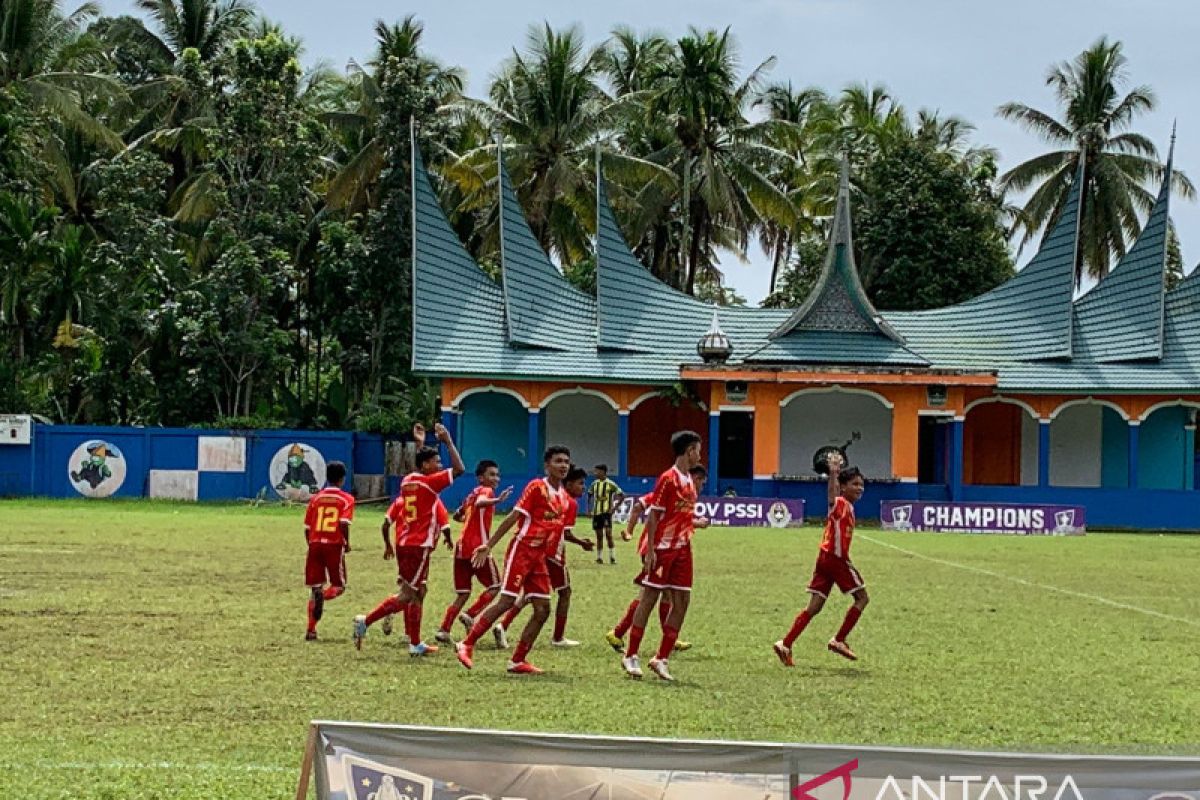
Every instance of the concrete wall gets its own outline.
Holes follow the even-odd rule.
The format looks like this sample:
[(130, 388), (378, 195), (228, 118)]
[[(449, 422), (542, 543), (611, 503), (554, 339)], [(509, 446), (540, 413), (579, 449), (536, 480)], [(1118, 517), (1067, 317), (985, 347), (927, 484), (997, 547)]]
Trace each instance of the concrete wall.
[(1101, 485), (1102, 436), (1101, 431), (1103, 406), (1094, 404), (1080, 404), (1065, 409), (1052, 422), (1050, 432), (1050, 482), (1052, 486), (1079, 487), (1097, 487)]
[(852, 443), (847, 450), (850, 463), (859, 467), (868, 478), (891, 477), (892, 411), (873, 396), (837, 391), (799, 394), (780, 410), (780, 473), (791, 476), (807, 476), (812, 474), (812, 459), (816, 450), (825, 445), (844, 445), (856, 431), (861, 434), (861, 439)]
[(570, 394), (557, 397), (541, 410), (541, 415), (545, 421), (544, 445), (563, 444), (570, 448), (573, 462), (590, 470), (594, 465), (604, 463), (614, 470), (618, 456), (617, 436), (618, 424), (618, 413), (609, 404), (599, 397), (583, 394)]
[(459, 420), (459, 436), (463, 457), (469, 472), (473, 472), (475, 464), (485, 458), (497, 461), (503, 474), (520, 474), (527, 470), (528, 424), (529, 413), (516, 398), (503, 393), (488, 392), (473, 394), (463, 400)]

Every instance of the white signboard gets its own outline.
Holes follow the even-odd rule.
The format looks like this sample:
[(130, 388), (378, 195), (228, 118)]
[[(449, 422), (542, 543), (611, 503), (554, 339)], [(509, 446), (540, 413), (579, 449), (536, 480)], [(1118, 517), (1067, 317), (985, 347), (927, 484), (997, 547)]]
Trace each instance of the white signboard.
[(32, 418), (27, 415), (0, 415), (0, 445), (30, 445), (32, 434)]
[(197, 469), (203, 472), (215, 472), (242, 473), (246, 471), (246, 439), (241, 437), (200, 436), (198, 442)]

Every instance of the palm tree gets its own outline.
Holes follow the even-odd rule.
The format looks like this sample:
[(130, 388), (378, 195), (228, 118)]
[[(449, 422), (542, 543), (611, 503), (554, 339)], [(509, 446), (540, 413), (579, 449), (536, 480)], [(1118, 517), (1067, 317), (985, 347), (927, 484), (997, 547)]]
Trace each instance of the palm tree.
[(772, 145), (770, 133), (780, 127), (781, 121), (749, 122), (744, 113), (759, 91), (763, 74), (774, 62), (773, 56), (760, 64), (739, 82), (736, 46), (728, 31), (694, 30), (678, 41), (671, 59), (654, 78), (656, 88), (648, 105), (648, 114), (661, 116), (673, 128), (673, 142), (649, 159), (668, 165), (681, 181), (679, 212), (684, 227), (680, 239), (682, 257), (672, 283), (693, 294), (699, 273), (712, 273), (718, 247), (744, 255), (751, 235), (767, 220), (788, 228), (795, 222), (796, 210), (786, 194), (767, 177), (771, 166), (789, 157)]
[[(1101, 278), (1141, 230), (1139, 212), (1147, 214), (1155, 198), (1146, 183), (1163, 179), (1164, 169), (1153, 141), (1130, 129), (1138, 116), (1156, 108), (1156, 98), (1149, 86), (1137, 86), (1122, 94), (1129, 78), (1122, 44), (1103, 37), (1072, 60), (1050, 67), (1045, 82), (1054, 90), (1061, 112), (1061, 118), (1014, 101), (998, 107), (998, 115), (1023, 126), (1058, 148), (1016, 166), (1000, 177), (1000, 189), (1022, 191), (1036, 186), (1015, 223), (1013, 234), (1021, 233), (1020, 244), (1025, 245), (1040, 228), (1047, 227), (1062, 213), (1074, 175), (1084, 159), (1083, 210), (1080, 226), (1080, 250), (1075, 279), (1081, 280), (1084, 272)], [(1187, 198), (1195, 197), (1194, 185), (1180, 172), (1174, 171), (1173, 188)]]
[(202, 61), (210, 61), (222, 53), (234, 40), (248, 31), (255, 18), (254, 6), (247, 0), (137, 0), (137, 7), (148, 14), (154, 21), (158, 30), (157, 34), (144, 29), (149, 37), (147, 41), (170, 63), (176, 63), (187, 49), (195, 49)]
[(408, 65), (415, 80), (427, 86), (446, 106), (458, 98), (464, 85), (464, 75), (458, 68), (447, 68), (425, 53), (420, 46), (425, 27), (410, 14), (399, 23), (390, 25), (379, 19), (375, 24), (376, 48), (367, 70), (354, 62), (350, 62), (348, 78), (343, 87), (343, 109), (324, 112), (320, 118), (337, 133), (339, 152), (334, 155), (340, 166), (326, 188), (326, 201), (330, 208), (353, 213), (376, 205), (375, 187), (386, 164), (388, 149), (397, 143), (385, 141), (380, 126), (382, 82), (384, 71), (396, 64)]

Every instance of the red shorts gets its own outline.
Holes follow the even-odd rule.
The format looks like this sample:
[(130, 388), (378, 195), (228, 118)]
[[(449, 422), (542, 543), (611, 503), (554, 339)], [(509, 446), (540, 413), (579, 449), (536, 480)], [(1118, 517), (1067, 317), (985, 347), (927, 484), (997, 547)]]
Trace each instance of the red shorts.
[(501, 594), (515, 596), (523, 594), (531, 598), (550, 598), (551, 590), (544, 549), (540, 547), (528, 547), (514, 541), (509, 547), (505, 557)]
[(644, 577), (642, 585), (656, 589), (673, 589), (683, 591), (691, 591), (693, 583), (693, 560), (691, 546), (660, 550), (656, 551), (655, 567), (652, 573)]
[(396, 547), (396, 559), (398, 570), (398, 583), (406, 585), (415, 590), (419, 589), (427, 583), (430, 557), (433, 548), (414, 546)]
[(570, 587), (570, 578), (569, 571), (565, 563), (561, 563), (555, 560), (547, 559), (547, 569), (551, 588), (556, 592), (561, 591)]
[(455, 591), (461, 594), (469, 594), (471, 590), (472, 577), (487, 589), (494, 589), (500, 587), (500, 576), (494, 559), (489, 557), (481, 568), (473, 568), (470, 558), (454, 558), (453, 572)]
[(346, 587), (346, 573), (344, 555), (344, 546), (340, 544), (314, 543), (308, 546), (305, 568), (305, 579), (307, 587), (319, 587), (328, 582), (331, 586)]
[(811, 581), (807, 588), (808, 592), (827, 598), (832, 587), (836, 585), (843, 593), (851, 593), (865, 586), (861, 576), (848, 559), (840, 558), (822, 550), (819, 554)]

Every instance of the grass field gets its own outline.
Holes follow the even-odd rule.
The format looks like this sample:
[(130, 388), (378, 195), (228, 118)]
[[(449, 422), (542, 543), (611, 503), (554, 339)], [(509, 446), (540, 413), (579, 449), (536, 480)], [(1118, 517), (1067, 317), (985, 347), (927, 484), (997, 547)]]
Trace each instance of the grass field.
[[(534, 650), (533, 661), (549, 671), (537, 680), (506, 676), (503, 656), (482, 642), (471, 674), (448, 654), (412, 661), (397, 641), (373, 630), (361, 654), (349, 642), (350, 618), (376, 604), (393, 586), (394, 567), (380, 558), (377, 509), (360, 509), (347, 595), (327, 605), (319, 643), (304, 643), (303, 544), (299, 509), (132, 503), (10, 501), (0, 503), (0, 682), (4, 697), (0, 723), (0, 798), (290, 798), (308, 721), (313, 718), (640, 735), (1002, 748), (1197, 752), (1200, 748), (1200, 537), (1103, 534), (1072, 538), (981, 537), (860, 531), (855, 557), (874, 599), (852, 639), (863, 660), (851, 665), (824, 651), (847, 603), (836, 596), (796, 646), (798, 668), (785, 671), (769, 651), (801, 605), (819, 534), (816, 530), (709, 530), (697, 540), (697, 588), (685, 634), (697, 647), (671, 660), (679, 684), (628, 681), (601, 636), (631, 598), (634, 553), (626, 544), (620, 566), (598, 566), (576, 549), (572, 554), (576, 601), (568, 634), (586, 643), (575, 651)], [(434, 565), (425, 628), (432, 633), (449, 598), (449, 559), (443, 550)]]

